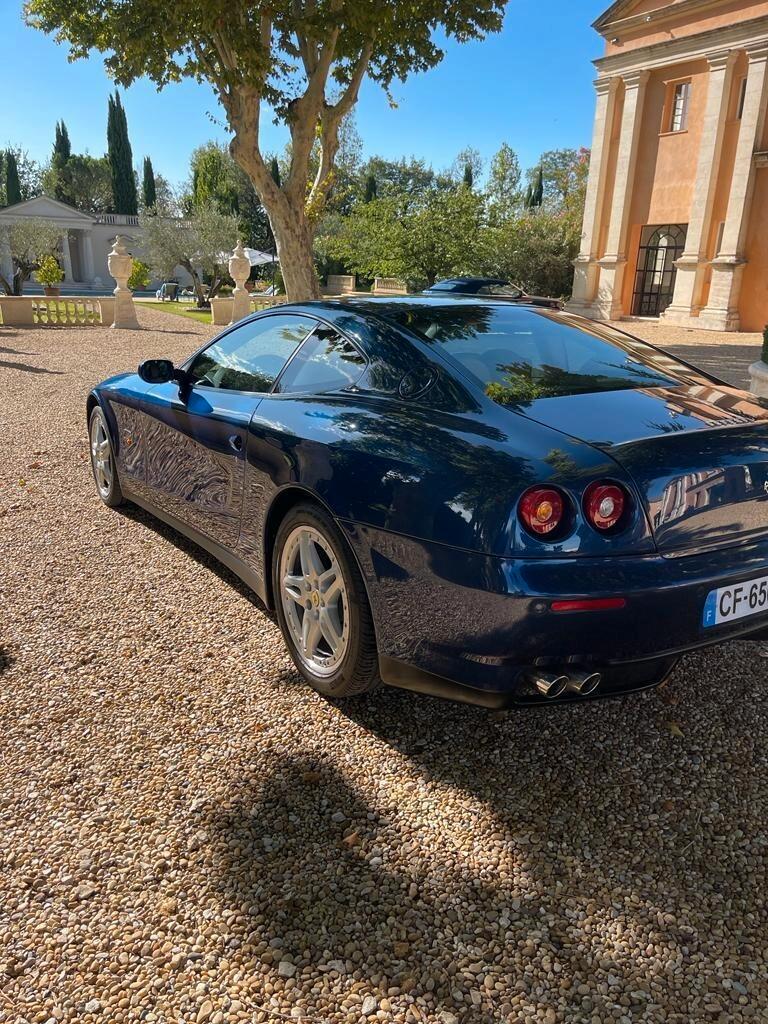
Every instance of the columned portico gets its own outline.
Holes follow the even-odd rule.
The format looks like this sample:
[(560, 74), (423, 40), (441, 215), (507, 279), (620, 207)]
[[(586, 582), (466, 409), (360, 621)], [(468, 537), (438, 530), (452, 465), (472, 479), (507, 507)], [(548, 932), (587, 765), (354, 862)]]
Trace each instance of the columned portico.
[(699, 317), (701, 325), (718, 330), (740, 330), (739, 301), (743, 269), (746, 262), (745, 246), (747, 222), (755, 176), (755, 155), (763, 130), (768, 102), (768, 43), (748, 49), (749, 66), (745, 89), (742, 116), (732, 178), (727, 214), (720, 246), (712, 265), (712, 276), (708, 304)]
[(701, 326), (694, 318), (699, 312), (704, 275), (707, 268), (707, 240), (711, 226), (711, 220), (730, 99), (733, 73), (738, 55), (737, 51), (722, 51), (708, 56), (709, 72), (706, 107), (690, 217), (684, 252), (676, 263), (677, 275), (672, 303), (662, 315), (665, 320), (684, 326)]
[(768, 224), (768, 176), (758, 155), (768, 151), (768, 4), (747, 0), (616, 0), (594, 25), (605, 41), (605, 55), (597, 60), (596, 105), (592, 152), (580, 252), (575, 261), (573, 296), (568, 308), (600, 320), (658, 316), (685, 327), (761, 331), (768, 320), (768, 239), (761, 225)]
[(61, 245), (61, 249), (64, 277), (64, 283), (73, 283), (73, 277), (72, 262), (69, 241), (69, 232), (65, 229), (62, 234)]

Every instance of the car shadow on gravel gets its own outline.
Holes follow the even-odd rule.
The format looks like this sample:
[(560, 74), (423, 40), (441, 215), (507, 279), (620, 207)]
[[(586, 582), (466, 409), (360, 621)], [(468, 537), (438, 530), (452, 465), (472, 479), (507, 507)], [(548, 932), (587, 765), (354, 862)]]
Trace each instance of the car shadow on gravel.
[(126, 518), (149, 529), (173, 545), (181, 552), (208, 570), (246, 599), (267, 617), (274, 621), (274, 617), (254, 591), (222, 563), (200, 546), (175, 530), (160, 519), (136, 505), (126, 504), (119, 507), (117, 511)]
[[(536, 997), (545, 1003), (566, 994), (574, 1020), (589, 1020), (581, 1000), (597, 996), (598, 986), (638, 999), (637, 1012), (653, 997), (669, 1011), (686, 1014), (692, 991), (675, 961), (696, 964), (694, 989), (740, 992), (751, 984), (766, 936), (762, 912), (765, 874), (764, 821), (765, 789), (759, 727), (764, 706), (745, 645), (730, 645), (716, 665), (728, 679), (728, 689), (711, 686), (702, 654), (685, 660), (662, 691), (568, 708), (496, 713), (384, 688), (362, 700), (345, 703), (336, 729), (356, 728), (393, 751), (379, 763), (407, 763), (410, 789), (423, 785), (422, 800), (439, 808), (439, 828), (422, 844), (412, 825), (413, 807), (403, 807), (382, 779), (377, 806), (367, 806), (330, 749), (305, 760), (278, 754), (256, 786), (234, 780), (231, 802), (210, 819), (216, 864), (234, 907), (260, 921), (266, 934), (283, 942), (265, 954), (276, 975), (282, 958), (321, 972), (357, 973), (378, 998), (392, 985), (419, 995), (432, 990), (436, 1013), (444, 1006), (471, 1022), (501, 1019), (453, 995), (452, 963), (459, 958), (493, 966), (503, 948), (513, 954), (524, 947), (539, 965), (557, 964), (551, 990)], [(469, 806), (477, 821), (478, 858), (466, 836), (458, 852), (447, 842), (442, 793)], [(508, 994), (527, 984), (523, 975), (500, 978)], [(733, 708), (739, 694), (750, 702), (741, 723)], [(688, 720), (697, 714), (688, 739), (674, 719)], [(286, 671), (281, 685), (298, 686), (295, 674)], [(741, 989), (723, 990), (722, 977), (734, 979)]]

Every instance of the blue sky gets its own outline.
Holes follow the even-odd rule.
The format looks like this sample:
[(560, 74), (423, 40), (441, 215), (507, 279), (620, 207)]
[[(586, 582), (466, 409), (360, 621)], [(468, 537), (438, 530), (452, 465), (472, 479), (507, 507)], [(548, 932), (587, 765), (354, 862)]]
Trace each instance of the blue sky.
[[(450, 165), (458, 151), (468, 145), (477, 148), (487, 160), (505, 140), (517, 151), (524, 167), (533, 165), (540, 151), (590, 145), (594, 98), (592, 59), (601, 54), (601, 40), (589, 25), (608, 5), (607, 0), (510, 0), (503, 32), (480, 43), (449, 45), (441, 66), (393, 87), (398, 107), (391, 110), (382, 91), (368, 82), (363, 88), (355, 117), (366, 155), (393, 157), (416, 155), (439, 169)], [(65, 119), (74, 151), (101, 155), (105, 150), (107, 98), (113, 87), (98, 56), (69, 65), (64, 47), (22, 24), (20, 0), (0, 0), (3, 16), (0, 49), (0, 145), (20, 146), (41, 163), (49, 158), (56, 120)], [(150, 154), (155, 170), (176, 184), (187, 177), (189, 153), (210, 138), (227, 139), (221, 112), (210, 89), (188, 81), (157, 93), (152, 83), (141, 81), (123, 92), (135, 162)], [(264, 118), (263, 149), (281, 150), (287, 136)]]

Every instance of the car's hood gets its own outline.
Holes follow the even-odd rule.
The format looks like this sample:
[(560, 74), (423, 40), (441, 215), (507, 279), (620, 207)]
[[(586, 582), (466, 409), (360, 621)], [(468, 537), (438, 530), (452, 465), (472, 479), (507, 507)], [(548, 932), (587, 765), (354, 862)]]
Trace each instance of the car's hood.
[(725, 546), (746, 541), (768, 532), (768, 411), (752, 396), (737, 389), (705, 382), (676, 387), (621, 391), (538, 400), (526, 407), (525, 414), (606, 451), (631, 475), (643, 500), (657, 546), (662, 553), (681, 554), (708, 547)]

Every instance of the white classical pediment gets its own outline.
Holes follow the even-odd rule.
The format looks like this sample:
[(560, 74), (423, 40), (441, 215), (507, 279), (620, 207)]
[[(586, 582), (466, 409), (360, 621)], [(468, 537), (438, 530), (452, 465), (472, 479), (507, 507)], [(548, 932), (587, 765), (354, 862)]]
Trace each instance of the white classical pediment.
[(95, 223), (94, 218), (61, 201), (47, 196), (42, 195), (0, 210), (0, 221), (7, 220), (16, 220), (26, 217), (32, 217), (50, 220), (63, 227), (84, 228)]

